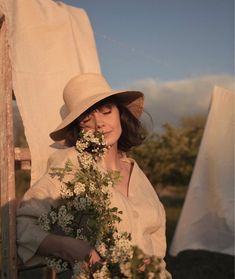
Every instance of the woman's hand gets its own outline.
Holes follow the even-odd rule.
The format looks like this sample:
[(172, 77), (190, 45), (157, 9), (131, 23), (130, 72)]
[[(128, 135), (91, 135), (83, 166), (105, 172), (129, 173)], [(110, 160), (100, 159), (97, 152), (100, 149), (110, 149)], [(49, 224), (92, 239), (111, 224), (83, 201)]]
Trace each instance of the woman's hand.
[(95, 249), (92, 249), (90, 253), (89, 264), (90, 265), (92, 265), (96, 263), (101, 261), (101, 259), (99, 255)]
[(54, 256), (58, 256), (67, 261), (70, 262), (71, 265), (73, 265), (75, 261), (84, 261), (88, 259), (92, 251), (92, 248), (88, 242), (83, 240), (76, 239), (69, 237), (62, 237), (62, 239), (60, 245), (59, 253), (56, 255)]
[(138, 270), (140, 272), (144, 272), (146, 268), (146, 266), (150, 264), (150, 259), (147, 258), (143, 260), (143, 265), (140, 266)]
[(59, 257), (67, 261), (73, 266), (76, 261), (84, 261), (89, 259), (88, 264), (93, 264), (101, 260), (98, 254), (90, 245), (87, 241), (77, 239), (70, 237), (57, 235), (49, 234), (42, 242), (38, 249), (37, 254), (43, 256), (52, 256)]

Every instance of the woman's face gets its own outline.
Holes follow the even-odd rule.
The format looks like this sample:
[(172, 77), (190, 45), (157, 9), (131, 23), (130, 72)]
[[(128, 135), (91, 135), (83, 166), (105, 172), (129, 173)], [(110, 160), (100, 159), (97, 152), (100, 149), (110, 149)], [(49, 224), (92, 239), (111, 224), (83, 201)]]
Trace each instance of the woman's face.
[(86, 131), (90, 130), (99, 131), (103, 133), (106, 141), (106, 144), (110, 146), (117, 144), (118, 140), (119, 139), (122, 132), (122, 128), (121, 127), (119, 110), (115, 104), (106, 104), (101, 106), (94, 110), (83, 118), (80, 122), (80, 128), (84, 129)]

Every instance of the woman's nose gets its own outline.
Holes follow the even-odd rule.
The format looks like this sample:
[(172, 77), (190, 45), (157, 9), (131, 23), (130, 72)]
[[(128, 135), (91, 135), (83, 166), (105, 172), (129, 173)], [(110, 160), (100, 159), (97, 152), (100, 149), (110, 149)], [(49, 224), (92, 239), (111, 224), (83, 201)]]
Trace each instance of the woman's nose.
[(93, 115), (94, 119), (95, 129), (98, 130), (102, 129), (103, 128), (105, 124), (102, 118), (102, 112), (101, 114), (98, 110), (96, 113), (95, 111)]

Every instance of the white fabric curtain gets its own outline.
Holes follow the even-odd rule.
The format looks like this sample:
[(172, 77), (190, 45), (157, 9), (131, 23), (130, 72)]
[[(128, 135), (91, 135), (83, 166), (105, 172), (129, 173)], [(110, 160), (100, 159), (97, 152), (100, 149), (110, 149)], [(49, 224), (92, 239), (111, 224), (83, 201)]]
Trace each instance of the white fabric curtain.
[(175, 256), (182, 250), (195, 249), (200, 249), (234, 255), (234, 154), (234, 131), (234, 116), (235, 94), (222, 88), (215, 87), (212, 98), (211, 105), (203, 137), (193, 173), (186, 198), (169, 253)]
[(44, 173), (48, 156), (54, 149), (49, 146), (53, 143), (50, 139), (48, 135), (61, 121), (62, 92), (65, 85), (70, 78), (82, 72), (100, 72), (100, 67), (94, 38), (92, 28), (86, 13), (83, 9), (77, 8), (49, 0), (0, 0), (0, 13), (4, 14), (7, 28), (7, 38), (10, 48), (10, 56), (12, 68), (12, 75), (13, 87), (19, 109), (23, 122), (26, 136), (30, 149), (32, 162), (31, 177), (31, 185)]

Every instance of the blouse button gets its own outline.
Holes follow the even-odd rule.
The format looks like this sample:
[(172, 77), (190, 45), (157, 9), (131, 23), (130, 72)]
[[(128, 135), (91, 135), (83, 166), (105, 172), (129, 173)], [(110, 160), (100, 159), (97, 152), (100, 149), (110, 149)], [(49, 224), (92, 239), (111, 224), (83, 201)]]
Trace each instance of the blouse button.
[(139, 215), (137, 211), (133, 211), (133, 215), (136, 219), (137, 217), (138, 219)]

